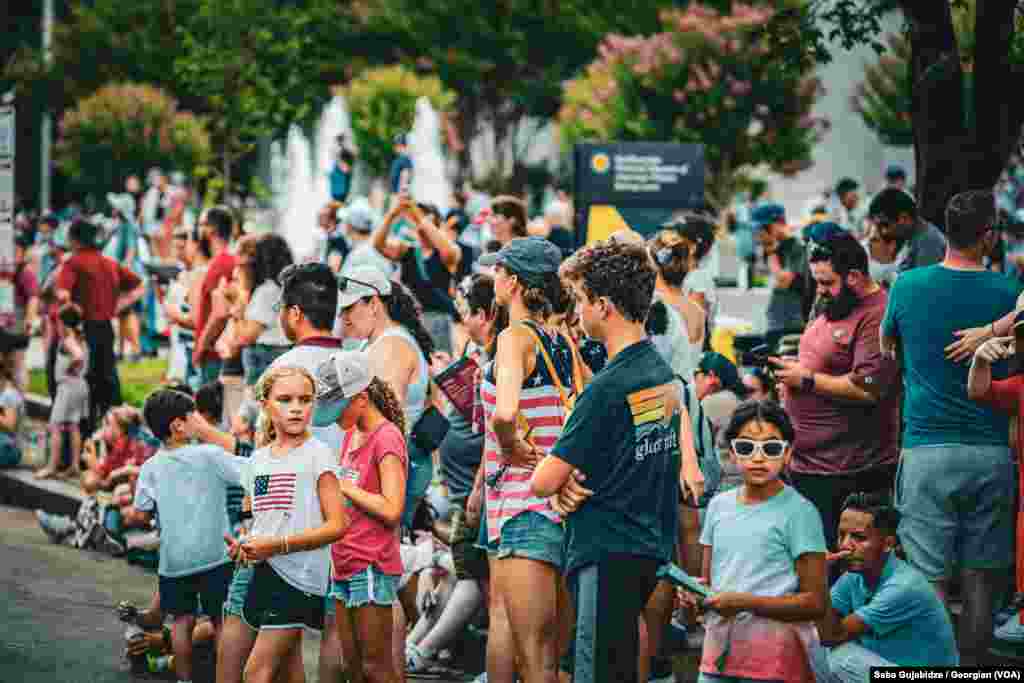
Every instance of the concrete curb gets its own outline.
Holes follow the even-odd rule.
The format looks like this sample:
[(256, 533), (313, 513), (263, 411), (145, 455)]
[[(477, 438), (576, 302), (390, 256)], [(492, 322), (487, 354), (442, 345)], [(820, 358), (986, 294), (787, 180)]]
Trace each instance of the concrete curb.
[(29, 509), (41, 508), (49, 512), (74, 516), (85, 497), (80, 488), (76, 485), (61, 480), (35, 480), (32, 470), (20, 468), (0, 470), (0, 504)]
[(33, 419), (48, 422), (52, 403), (49, 397), (27, 392), (25, 395), (25, 407), (27, 416)]

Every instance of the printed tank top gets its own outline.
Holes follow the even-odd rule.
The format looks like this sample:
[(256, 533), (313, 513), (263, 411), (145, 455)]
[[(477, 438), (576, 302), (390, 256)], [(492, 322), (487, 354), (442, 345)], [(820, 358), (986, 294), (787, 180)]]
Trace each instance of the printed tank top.
[[(536, 512), (557, 523), (561, 522), (560, 516), (553, 511), (546, 499), (534, 496), (530, 489), (531, 468), (505, 466), (498, 441), (491, 425), (496, 406), (496, 383), (494, 361), (485, 366), (480, 391), (486, 423), (484, 449), (485, 485), (488, 541), (498, 540), (503, 525), (518, 514), (529, 511)], [(545, 453), (550, 452), (561, 433), (567, 416), (558, 390), (549, 372), (542, 353), (537, 348), (534, 370), (523, 382), (519, 408), (532, 432), (531, 441)], [(572, 394), (572, 351), (562, 335), (553, 338), (537, 325), (525, 322), (537, 335), (546, 348), (562, 384), (568, 394)]]

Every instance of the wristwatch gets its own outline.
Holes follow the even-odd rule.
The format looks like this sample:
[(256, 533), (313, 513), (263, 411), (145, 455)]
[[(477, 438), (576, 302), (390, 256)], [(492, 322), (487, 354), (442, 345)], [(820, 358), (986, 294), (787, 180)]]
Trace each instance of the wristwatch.
[(815, 388), (815, 383), (814, 374), (812, 371), (810, 374), (802, 377), (801, 382), (801, 390), (807, 392), (812, 392)]

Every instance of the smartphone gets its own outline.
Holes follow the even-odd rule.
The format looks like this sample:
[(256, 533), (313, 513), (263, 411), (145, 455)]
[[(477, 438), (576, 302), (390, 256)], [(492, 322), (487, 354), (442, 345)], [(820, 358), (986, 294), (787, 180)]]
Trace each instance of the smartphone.
[(658, 578), (667, 580), (678, 587), (703, 599), (710, 597), (713, 594), (709, 587), (698, 581), (674, 564), (668, 564), (663, 566), (658, 573)]

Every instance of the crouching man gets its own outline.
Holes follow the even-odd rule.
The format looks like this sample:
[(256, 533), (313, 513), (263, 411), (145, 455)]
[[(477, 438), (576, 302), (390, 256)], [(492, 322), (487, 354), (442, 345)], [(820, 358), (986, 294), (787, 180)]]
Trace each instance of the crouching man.
[(895, 555), (899, 514), (882, 493), (854, 493), (844, 501), (838, 532), (838, 552), (828, 556), (830, 560), (844, 562), (846, 570), (831, 589), (831, 608), (817, 626), (825, 648), (820, 650), (818, 680), (833, 683), (867, 683), (871, 667), (902, 666), (958, 666), (959, 656), (951, 622), (942, 602), (927, 578)]

